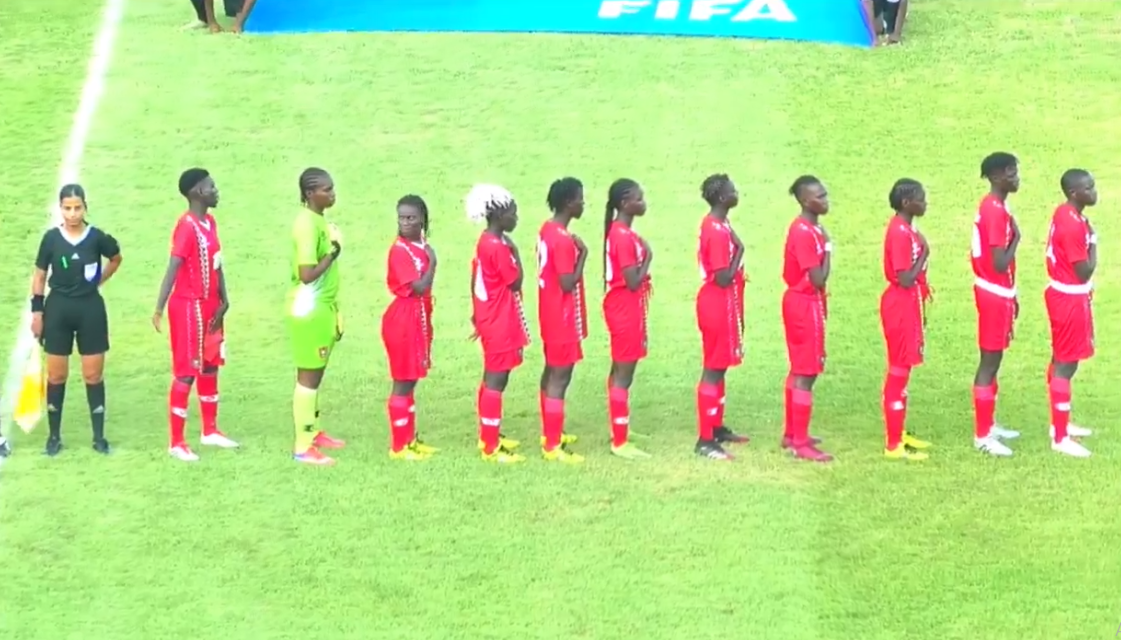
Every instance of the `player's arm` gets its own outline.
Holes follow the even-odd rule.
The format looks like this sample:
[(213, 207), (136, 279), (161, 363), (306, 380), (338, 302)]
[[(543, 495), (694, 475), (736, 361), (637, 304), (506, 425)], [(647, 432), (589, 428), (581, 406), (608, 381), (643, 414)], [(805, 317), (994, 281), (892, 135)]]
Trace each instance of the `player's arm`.
[(816, 239), (809, 233), (804, 231), (798, 232), (798, 236), (795, 240), (795, 255), (800, 267), (805, 270), (812, 285), (820, 291), (824, 291), (831, 271), (831, 256), (832, 250), (831, 241), (822, 227), (822, 232), (825, 237), (825, 250), (822, 257), (818, 257)]
[(326, 252), (323, 256), (319, 255), (320, 232), (304, 218), (300, 218), (294, 229), (295, 254), (299, 277), (300, 281), (304, 284), (310, 284), (316, 281), (330, 268), (341, 253), (341, 245), (336, 242), (332, 242), (332, 251)]
[(99, 252), (102, 257), (106, 258), (108, 262), (103, 270), (99, 285), (101, 286), (108, 282), (115, 274), (121, 265), (122, 259), (120, 246), (117, 240), (108, 234), (102, 233), (99, 239), (98, 246)]
[(517, 274), (510, 282), (509, 288), (513, 291), (520, 292), (522, 289), (524, 277), (524, 268), (520, 253), (516, 245), (510, 237), (503, 235), (503, 241), (509, 249), (512, 255), (516, 268)]
[[(982, 223), (991, 244), (991, 251), (993, 258), (993, 267), (999, 273), (1007, 273), (1013, 261), (1021, 239), (1019, 228), (1014, 219), (1009, 213), (1006, 218), (995, 211), (981, 211)], [(1006, 233), (1006, 227), (1009, 223), (1012, 228), (1012, 237), (1007, 245), (1002, 244)]]
[(164, 277), (161, 283), (157, 299), (156, 307), (153, 317), (153, 324), (158, 332), (161, 317), (174, 286), (177, 275), (185, 259), (197, 252), (197, 238), (193, 230), (184, 223), (179, 223), (173, 233), (169, 260)]
[(894, 31), (889, 36), (889, 43), (896, 43), (900, 42), (904, 24), (905, 23), (908, 10), (909, 0), (899, 0), (899, 5), (897, 12)]
[[(1081, 225), (1065, 222), (1055, 230), (1055, 240), (1060, 246), (1065, 256), (1071, 263), (1076, 276), (1083, 284), (1090, 281), (1096, 269), (1097, 263), (1096, 237), (1088, 224), (1084, 230)], [(1087, 229), (1090, 233), (1087, 239)]]
[[(611, 243), (611, 251), (615, 256), (616, 263), (620, 265), (627, 289), (631, 291), (638, 291), (649, 273), (651, 252), (646, 249), (644, 258), (640, 263), (635, 247), (635, 243), (628, 238), (624, 238), (620, 241)], [(642, 242), (645, 249), (646, 243)]]
[(900, 286), (906, 289), (912, 288), (916, 285), (918, 277), (925, 267), (929, 258), (929, 250), (925, 241), (918, 256), (912, 260), (911, 238), (899, 233), (892, 233), (889, 239), (889, 253), (892, 269), (896, 274)]
[(736, 250), (729, 249), (727, 241), (708, 226), (704, 226), (701, 233), (701, 254), (707, 271), (712, 272), (715, 284), (719, 287), (726, 288), (732, 285), (735, 273), (742, 261), (742, 253), (737, 246)]
[(32, 332), (37, 338), (42, 336), (42, 317), (45, 305), (45, 294), (48, 270), (53, 259), (48, 238), (50, 231), (43, 235), (36, 259), (34, 272), (32, 277), (31, 290)]
[(574, 291), (582, 275), (588, 252), (585, 245), (575, 236), (571, 236), (571, 240), (554, 242), (548, 248), (548, 256), (559, 276), (559, 282), (562, 292), (569, 293)]
[[(250, 14), (255, 4), (256, 0), (245, 0), (241, 10), (235, 18), (235, 23), (232, 29), (234, 33), (239, 33), (243, 30), (244, 25)], [(212, 2), (214, 0), (208, 0), (208, 2)]]

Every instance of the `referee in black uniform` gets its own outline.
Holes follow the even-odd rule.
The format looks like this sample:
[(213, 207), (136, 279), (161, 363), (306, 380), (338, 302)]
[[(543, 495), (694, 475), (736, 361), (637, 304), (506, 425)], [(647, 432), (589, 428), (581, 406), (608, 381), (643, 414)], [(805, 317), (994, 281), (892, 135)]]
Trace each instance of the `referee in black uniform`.
[[(105, 355), (109, 348), (107, 311), (99, 288), (115, 274), (121, 263), (120, 246), (114, 238), (86, 221), (86, 193), (79, 184), (63, 186), (59, 194), (59, 207), (64, 223), (47, 231), (42, 238), (35, 263), (31, 300), (32, 330), (42, 343), (47, 357), (47, 406), (49, 433), (45, 453), (52, 457), (61, 451), (61, 422), (70, 357), (76, 340), (81, 361), (93, 431), (93, 449), (107, 455), (110, 447), (104, 436), (105, 392), (103, 377)], [(51, 290), (49, 296), (43, 297), (48, 282)]]

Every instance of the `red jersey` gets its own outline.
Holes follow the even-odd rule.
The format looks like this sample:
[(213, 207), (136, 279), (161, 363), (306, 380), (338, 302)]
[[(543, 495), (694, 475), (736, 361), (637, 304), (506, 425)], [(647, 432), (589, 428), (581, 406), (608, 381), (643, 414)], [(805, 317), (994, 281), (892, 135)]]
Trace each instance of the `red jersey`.
[(973, 270), (976, 278), (1009, 289), (1015, 288), (1015, 259), (1010, 263), (1006, 273), (998, 273), (994, 266), (992, 249), (996, 247), (1006, 248), (1010, 245), (1013, 235), (1013, 218), (1005, 203), (998, 197), (988, 194), (981, 201), (973, 228), (971, 252)]
[(784, 250), (783, 280), (791, 292), (817, 295), (821, 293), (810, 280), (809, 273), (812, 269), (823, 266), (825, 260), (827, 240), (821, 228), (800, 217), (796, 217), (789, 227)]
[(216, 220), (209, 212), (200, 219), (188, 211), (179, 218), (173, 233), (170, 253), (172, 257), (180, 258), (183, 262), (176, 275), (171, 296), (194, 300), (210, 300), (217, 301), (219, 297), (219, 272), (221, 268), (221, 246), (218, 238)]
[[(698, 262), (702, 284), (702, 290), (708, 287), (720, 289), (716, 283), (716, 273), (730, 267), (735, 251), (735, 245), (732, 234), (732, 227), (726, 219), (722, 221), (707, 214), (702, 220), (699, 236)], [(741, 292), (745, 281), (744, 275), (743, 263), (733, 276), (733, 282)]]
[[(898, 217), (893, 217), (889, 222), (885, 235), (883, 265), (885, 278), (889, 285), (895, 287), (900, 287), (898, 275), (900, 271), (909, 271), (922, 252), (922, 242), (919, 235), (912, 226)], [(927, 268), (925, 264), (916, 279), (916, 289), (925, 296), (928, 289)]]
[[(624, 271), (629, 268), (639, 266), (646, 258), (646, 252), (641, 237), (630, 227), (618, 222), (613, 222), (608, 232), (606, 240), (606, 252), (607, 256), (605, 278), (606, 285), (609, 293), (620, 289), (628, 291)], [(646, 275), (642, 289), (649, 281), (649, 275)]]
[(1065, 203), (1057, 208), (1053, 215), (1048, 238), (1046, 253), (1047, 275), (1053, 283), (1078, 287), (1085, 284), (1078, 278), (1075, 268), (1075, 264), (1089, 259), (1089, 248), (1092, 241), (1092, 232), (1087, 218), (1070, 205)]
[(519, 279), (519, 268), (511, 249), (503, 238), (484, 231), (479, 238), (471, 265), (472, 279), (473, 323), (485, 350), (494, 353), (501, 353), (521, 349), (529, 343), (529, 337), (519, 294), (509, 287)]
[(411, 284), (421, 278), (422, 274), (428, 270), (430, 262), (425, 242), (414, 243), (399, 238), (391, 247), (388, 254), (386, 283), (389, 291), (395, 298), (390, 306), (406, 306), (410, 308), (419, 305), (426, 317), (430, 317), (432, 306), (431, 288), (422, 294), (414, 293)]
[(546, 343), (561, 344), (579, 342), (587, 336), (587, 316), (583, 277), (578, 280), (573, 291), (567, 293), (561, 288), (560, 276), (575, 273), (578, 249), (575, 242), (565, 227), (551, 220), (547, 220), (540, 229), (537, 244), (538, 276), (539, 295), (538, 299), (539, 321), (542, 340)]

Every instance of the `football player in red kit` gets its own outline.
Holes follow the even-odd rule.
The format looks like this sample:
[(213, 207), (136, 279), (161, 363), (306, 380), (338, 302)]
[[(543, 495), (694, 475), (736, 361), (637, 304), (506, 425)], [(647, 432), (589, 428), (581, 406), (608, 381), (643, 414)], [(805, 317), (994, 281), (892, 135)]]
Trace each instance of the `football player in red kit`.
[(568, 177), (555, 181), (550, 188), (546, 202), (554, 215), (544, 222), (539, 232), (537, 241), (539, 326), (544, 349), (545, 363), (540, 382), (540, 407), (542, 423), (542, 456), (547, 460), (573, 464), (583, 462), (583, 457), (567, 450), (567, 445), (576, 442), (575, 436), (564, 433), (565, 409), (565, 395), (572, 378), (575, 364), (583, 359), (581, 343), (587, 336), (587, 313), (583, 273), (589, 250), (577, 235), (568, 232), (570, 221), (581, 218), (584, 207), (583, 187), (579, 179)]
[(523, 363), (524, 349), (530, 341), (521, 295), (524, 271), (519, 252), (509, 235), (518, 225), (517, 205), (512, 195), (501, 186), (482, 184), (474, 187), (466, 199), (468, 219), (476, 223), (485, 222), (487, 226), (477, 242), (471, 266), (471, 278), (474, 337), (480, 341), (484, 357), (483, 378), (476, 397), (479, 422), (479, 447), (485, 461), (503, 464), (524, 462), (525, 458), (514, 452), (519, 443), (502, 435), (503, 397), (511, 371)]
[(610, 185), (605, 211), (604, 226), (604, 276), (606, 292), (603, 302), (603, 311), (610, 338), (612, 364), (607, 382), (608, 404), (611, 435), (611, 450), (614, 455), (626, 459), (643, 459), (651, 456), (629, 442), (630, 424), (629, 392), (638, 362), (647, 356), (647, 323), (649, 298), (651, 293), (650, 272), (652, 253), (649, 245), (633, 228), (634, 220), (647, 212), (642, 187), (633, 180), (622, 178)]
[(728, 220), (731, 210), (738, 205), (738, 190), (726, 174), (714, 174), (705, 179), (701, 187), (702, 196), (711, 209), (701, 221), (699, 238), (698, 261), (702, 283), (696, 297), (696, 311), (698, 327), (702, 338), (703, 359), (701, 376), (696, 391), (697, 397), (698, 439), (694, 449), (698, 456), (716, 460), (730, 460), (734, 457), (723, 448), (723, 444), (749, 442), (748, 437), (737, 434), (724, 425), (726, 371), (743, 363), (744, 297), (746, 278), (743, 267), (745, 247)]
[(807, 175), (798, 178), (788, 190), (796, 199), (802, 209), (789, 227), (784, 252), (783, 280), (787, 288), (782, 298), (782, 312), (790, 369), (786, 382), (783, 448), (790, 449), (796, 458), (828, 463), (834, 457), (816, 448), (820, 441), (809, 434), (813, 400), (812, 389), (817, 378), (825, 369), (825, 325), (827, 316), (826, 285), (831, 272), (832, 243), (819, 219), (829, 212), (828, 194), (823, 184), (816, 177)]
[(994, 456), (1009, 456), (1013, 453), (1004, 441), (1018, 437), (1019, 433), (996, 424), (994, 419), (998, 387), (997, 379), (1004, 352), (1011, 345), (1014, 323), (1019, 310), (1015, 285), (1015, 257), (1021, 238), (1017, 224), (1007, 205), (1009, 195), (1019, 190), (1018, 160), (1012, 154), (997, 152), (986, 157), (981, 163), (981, 176), (990, 182), (990, 192), (982, 198), (973, 227), (971, 247), (975, 299), (978, 316), (978, 341), (980, 357), (973, 388), (975, 422), (974, 445), (978, 450)]
[(1097, 192), (1093, 177), (1086, 170), (1070, 169), (1061, 177), (1061, 187), (1067, 200), (1055, 210), (1049, 232), (1046, 254), (1046, 263), (1049, 282), (1044, 295), (1051, 329), (1052, 360), (1047, 372), (1050, 405), (1052, 449), (1063, 454), (1081, 458), (1090, 456), (1090, 451), (1073, 438), (1092, 435), (1090, 430), (1070, 424), (1071, 400), (1071, 381), (1081, 362), (1094, 356), (1094, 332), (1091, 301), (1093, 287), (1092, 278), (1097, 266), (1097, 237), (1084, 210), (1097, 204)]
[(908, 433), (905, 428), (907, 405), (907, 388), (912, 368), (923, 363), (925, 306), (932, 296), (926, 273), (931, 249), (926, 239), (914, 226), (915, 219), (924, 215), (927, 207), (925, 190), (918, 181), (904, 178), (897, 181), (890, 191), (889, 203), (895, 213), (888, 223), (885, 235), (883, 265), (887, 286), (881, 297), (880, 312), (887, 353), (887, 368), (882, 397), (886, 436), (885, 456), (892, 459), (925, 460), (928, 456), (920, 450), (928, 448), (930, 444)]
[(192, 168), (181, 174), (178, 190), (188, 202), (188, 210), (180, 216), (173, 233), (169, 263), (160, 288), (152, 323), (157, 331), (161, 331), (162, 317), (166, 306), (173, 362), (173, 381), (169, 395), (170, 455), (182, 461), (193, 462), (199, 459), (189, 446), (185, 436), (187, 409), (191, 388), (196, 382), (202, 423), (201, 444), (225, 448), (235, 448), (239, 445), (217, 428), (218, 400), (218, 370), (224, 363), (224, 317), (229, 308), (216, 221), (210, 210), (218, 205), (219, 192), (209, 173), (202, 168)]
[(432, 290), (437, 264), (436, 252), (427, 241), (429, 219), (427, 205), (420, 196), (406, 195), (399, 200), (397, 206), (398, 236), (389, 250), (387, 264), (387, 286), (393, 298), (382, 317), (381, 333), (389, 364), (389, 370), (393, 385), (387, 404), (391, 440), (390, 458), (404, 460), (420, 460), (431, 456), (437, 450), (420, 441), (416, 435), (416, 411), (414, 391), (418, 381), (426, 377), (431, 364), (433, 298)]

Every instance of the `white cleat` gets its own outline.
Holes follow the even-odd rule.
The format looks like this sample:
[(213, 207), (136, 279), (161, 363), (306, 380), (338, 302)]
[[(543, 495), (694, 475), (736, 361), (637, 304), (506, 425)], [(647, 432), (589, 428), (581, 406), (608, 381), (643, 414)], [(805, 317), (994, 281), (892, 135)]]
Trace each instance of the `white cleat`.
[(990, 430), (990, 436), (1003, 440), (1010, 440), (1020, 437), (1020, 432), (1014, 430), (1008, 429), (1003, 426), (995, 423)]
[(993, 435), (985, 438), (974, 438), (974, 445), (977, 450), (995, 457), (1009, 457), (1013, 455), (1013, 451), (999, 439)]
[(195, 462), (200, 459), (198, 455), (191, 451), (189, 447), (185, 445), (179, 445), (168, 448), (168, 452), (172, 457), (184, 462)]
[(1059, 442), (1052, 441), (1051, 447), (1054, 451), (1078, 458), (1086, 458), (1091, 456), (1091, 452), (1078, 442), (1068, 436)]
[[(1067, 432), (1068, 436), (1076, 438), (1085, 437), (1089, 437), (1093, 433), (1091, 429), (1072, 424), (1067, 426)], [(1052, 439), (1054, 438), (1054, 427), (1052, 426), (1049, 433)]]
[(239, 443), (231, 439), (225, 435), (219, 432), (202, 435), (200, 441), (203, 446), (212, 446), (225, 449), (234, 449), (239, 447)]

